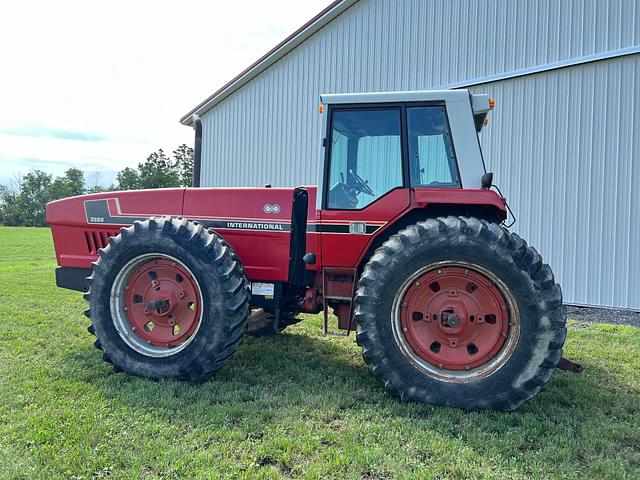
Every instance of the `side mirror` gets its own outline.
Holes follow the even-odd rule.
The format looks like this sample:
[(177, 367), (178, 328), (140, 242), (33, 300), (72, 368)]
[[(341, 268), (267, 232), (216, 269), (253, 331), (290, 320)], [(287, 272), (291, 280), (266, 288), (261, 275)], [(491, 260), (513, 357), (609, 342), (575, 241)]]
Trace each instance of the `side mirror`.
[(492, 186), (493, 182), (493, 172), (487, 172), (482, 176), (481, 181), (481, 188), (484, 189), (488, 189)]

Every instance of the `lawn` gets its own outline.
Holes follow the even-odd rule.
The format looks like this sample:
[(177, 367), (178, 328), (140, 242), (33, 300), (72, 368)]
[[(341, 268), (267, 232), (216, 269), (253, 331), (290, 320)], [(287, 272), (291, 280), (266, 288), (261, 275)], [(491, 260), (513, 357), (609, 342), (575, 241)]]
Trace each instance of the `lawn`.
[(225, 368), (214, 379), (198, 385), (171, 381), (156, 382), (113, 372), (92, 346), (92, 337), (87, 333), (82, 294), (55, 288), (53, 271), (55, 263), (49, 229), (0, 228), (0, 479), (193, 478), (454, 478), (640, 478), (640, 329), (571, 322), (566, 353), (587, 368), (581, 377), (558, 371), (542, 393), (515, 412), (468, 413), (448, 408), (401, 403), (387, 395), (362, 360), (352, 337), (322, 337), (319, 317), (313, 317), (273, 338), (247, 338)]

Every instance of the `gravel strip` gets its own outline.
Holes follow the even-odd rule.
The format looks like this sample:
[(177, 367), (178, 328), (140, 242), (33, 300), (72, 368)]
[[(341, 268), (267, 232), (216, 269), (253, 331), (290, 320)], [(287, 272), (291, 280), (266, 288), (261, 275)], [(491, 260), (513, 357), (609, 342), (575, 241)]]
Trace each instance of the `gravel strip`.
[(611, 309), (587, 307), (581, 307), (566, 305), (567, 319), (575, 320), (581, 322), (606, 323), (618, 325), (628, 325), (636, 327), (640, 327), (640, 312), (633, 311), (629, 310)]

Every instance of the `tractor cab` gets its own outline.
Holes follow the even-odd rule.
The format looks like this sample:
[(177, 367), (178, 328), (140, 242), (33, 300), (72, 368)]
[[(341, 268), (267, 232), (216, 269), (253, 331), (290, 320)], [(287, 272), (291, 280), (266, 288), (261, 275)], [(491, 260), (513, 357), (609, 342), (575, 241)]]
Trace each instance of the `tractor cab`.
[(363, 210), (397, 188), (425, 188), (476, 189), (481, 187), (481, 178), (486, 173), (477, 135), (491, 106), (487, 95), (471, 95), (466, 91), (440, 91), (351, 94), (321, 95), (322, 104), (327, 106), (324, 121), (326, 136), (324, 141), (325, 159), (324, 179), (318, 199), (322, 201), (322, 208), (336, 210)]

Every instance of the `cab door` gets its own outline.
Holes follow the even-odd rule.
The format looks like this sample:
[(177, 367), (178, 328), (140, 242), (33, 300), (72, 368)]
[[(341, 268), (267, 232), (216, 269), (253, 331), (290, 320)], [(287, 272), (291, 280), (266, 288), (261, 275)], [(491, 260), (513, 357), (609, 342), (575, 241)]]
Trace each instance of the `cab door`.
[(400, 105), (332, 106), (329, 110), (324, 179), (321, 218), (317, 227), (321, 233), (322, 259), (323, 266), (354, 267), (376, 234), (390, 222), (407, 210), (410, 204), (410, 191), (407, 187), (409, 173), (404, 160), (407, 149), (403, 111)]

